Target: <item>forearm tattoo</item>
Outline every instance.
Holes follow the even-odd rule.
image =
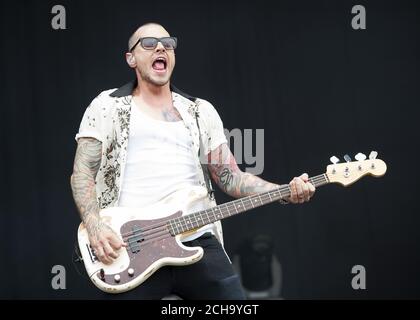
[[[71,185],[74,199],[83,221],[88,230],[91,235],[96,235],[99,228],[99,207],[97,202],[95,184],[95,180],[101,161],[102,143],[96,139],[90,138],[79,138],[74,164],[73,173],[71,177]]]
[[[223,144],[208,154],[208,167],[213,179],[222,190],[233,197],[239,198],[272,190],[278,187],[278,185],[268,182],[252,174],[242,172],[237,165],[236,161],[227,144]]]

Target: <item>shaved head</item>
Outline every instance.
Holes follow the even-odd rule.
[[[170,80],[171,75],[175,66],[175,55],[174,48],[165,48],[164,43],[159,40],[154,47],[143,48],[142,44],[136,45],[141,38],[147,38],[149,37],[158,39],[170,37],[168,31],[159,23],[150,22],[140,26],[131,36],[128,42],[128,52],[126,52],[126,60],[131,69],[135,69],[136,74],[139,82],[149,83],[157,87],[167,85]],[[176,46],[176,39],[175,41],[175,48]]]
[[[166,31],[164,27],[161,24],[153,22],[149,22],[147,23],[146,23],[137,28],[137,29],[130,37],[128,43],[128,49],[129,51],[136,42],[137,42],[140,37],[142,37],[142,31],[148,27],[152,26],[159,27],[165,30]]]

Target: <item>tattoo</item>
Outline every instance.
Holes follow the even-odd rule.
[[[219,179],[221,184],[225,190],[231,185],[232,185],[233,177],[233,175],[230,169],[226,168],[225,168],[219,173],[218,171],[217,176]]]
[[[208,167],[213,179],[224,192],[234,197],[239,198],[275,189],[279,186],[277,185],[266,181],[252,174],[242,172],[238,167],[236,161],[227,144],[223,144],[208,154]]]
[[[173,108],[167,109],[162,111],[162,115],[164,120],[170,122],[174,122],[182,120],[182,118],[178,111],[175,107],[171,107]]]
[[[96,193],[95,180],[101,161],[102,143],[96,139],[90,138],[79,138],[74,164],[73,173],[71,177],[71,185],[74,199],[82,219],[90,235],[96,237],[100,228],[99,213],[99,206],[97,202]]]

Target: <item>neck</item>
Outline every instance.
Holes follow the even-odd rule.
[[[133,97],[137,98],[141,101],[145,103],[150,107],[159,108],[167,107],[168,105],[172,103],[172,97],[170,89],[170,84],[168,83],[162,86],[158,86],[151,83],[140,78],[139,74],[137,77],[138,81],[138,84],[133,93]]]
[[[257,207],[277,201],[281,199],[286,199],[290,196],[291,192],[289,185],[283,185],[273,190],[258,194],[253,195],[235,200],[221,205],[187,215],[172,219],[167,222],[167,226],[171,234],[174,235],[181,234],[198,228],[205,225],[249,210]],[[311,178],[309,180],[314,186],[318,187],[330,183],[326,174],[322,174]]]

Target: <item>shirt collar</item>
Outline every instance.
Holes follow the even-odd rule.
[[[133,80],[114,91],[109,94],[111,97],[115,97],[119,98],[127,96],[132,95],[133,90],[137,87],[137,79]],[[193,102],[197,101],[196,100],[196,97],[191,96],[183,92],[171,84],[170,89],[171,91],[176,93]]]

